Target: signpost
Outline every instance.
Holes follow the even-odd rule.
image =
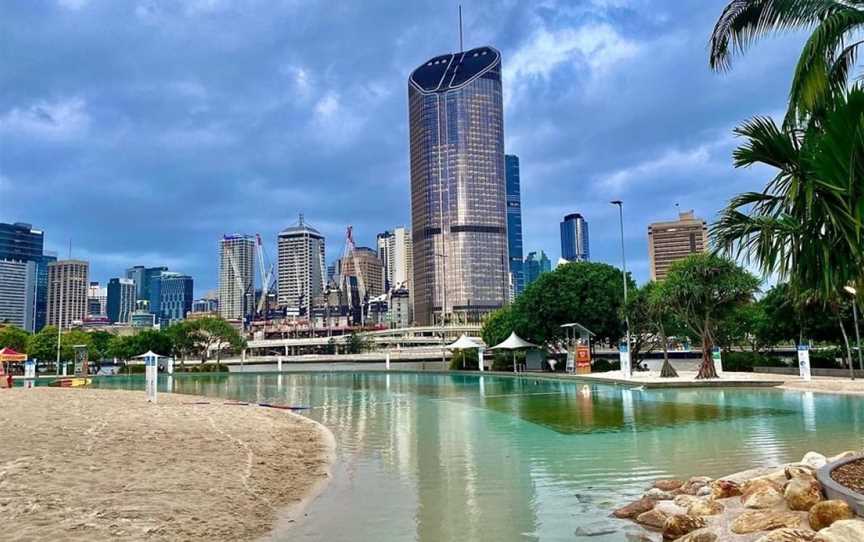
[[[797,350],[799,365],[799,371],[801,378],[805,381],[811,381],[810,356],[809,352],[810,348],[809,345],[803,344],[797,345]]]
[[[480,372],[484,372],[484,348],[478,348],[478,364],[479,370]]]
[[[157,403],[157,382],[158,366],[157,364],[158,356],[151,351],[144,355],[146,382],[146,390],[148,402]]]
[[[722,351],[720,347],[716,347],[712,349],[712,359],[718,376],[722,376],[723,372],[722,357]]]
[[[581,344],[576,346],[576,374],[591,374],[591,362],[590,347],[587,345]]]
[[[619,344],[619,353],[621,369],[623,378],[627,379],[631,379],[631,366],[630,357],[629,346],[626,341]]]

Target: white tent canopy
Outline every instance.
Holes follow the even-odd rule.
[[[485,348],[485,345],[480,339],[470,338],[464,333],[458,340],[451,344],[445,347],[450,350],[462,349]]]
[[[515,332],[511,332],[511,335],[506,340],[495,346],[491,347],[491,349],[498,349],[515,350],[529,348],[535,348],[539,345],[526,341],[520,337]]]
[[[134,356],[134,358],[141,358],[154,357],[158,358],[167,357],[155,353],[151,350],[142,355]]]

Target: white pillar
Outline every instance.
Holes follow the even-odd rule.
[[[803,381],[811,381],[811,371],[810,364],[809,345],[803,344],[805,345],[798,345],[797,350],[799,365],[799,374]]]
[[[624,379],[631,379],[631,366],[629,346],[630,345],[623,341],[619,347],[619,356],[621,368],[622,375]]]
[[[282,356],[278,356],[277,359],[277,371],[281,373],[282,371],[282,365],[283,361]]]
[[[484,349],[482,348],[478,348],[478,363],[479,371],[482,372],[484,371]]]
[[[390,369],[390,354],[388,351],[385,355],[385,369],[389,371]]]
[[[145,363],[146,385],[147,398],[148,402],[157,403],[157,377],[158,369],[156,356],[146,356],[144,359]]]
[[[169,356],[166,360],[166,371],[168,375],[172,375],[174,371],[174,358]]]
[[[722,357],[722,351],[720,347],[715,347],[712,351],[712,357],[716,372],[717,372],[718,376],[722,376],[723,372]]]

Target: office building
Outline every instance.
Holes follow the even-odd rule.
[[[59,260],[48,263],[47,268],[47,324],[67,329],[71,325],[83,322],[87,315],[87,298],[89,283],[89,262],[78,260]]]
[[[412,222],[414,320],[421,325],[455,317],[460,320],[476,320],[483,314],[503,306],[508,298],[509,282],[505,190],[503,108],[500,53],[490,46],[432,58],[413,71],[409,78],[409,114]]]
[[[173,272],[162,272],[160,279],[160,298],[159,311],[154,313],[158,324],[169,325],[184,320],[192,310],[193,296],[193,280],[191,276]]]
[[[253,312],[254,293],[254,279],[256,240],[255,236],[233,234],[223,236],[220,242],[219,301],[219,311],[222,318],[229,320],[243,320]]]
[[[94,318],[107,317],[107,288],[100,286],[99,282],[92,282],[91,280],[88,290],[88,318]]]
[[[191,311],[196,314],[201,313],[218,313],[218,300],[209,298],[202,298],[193,301]]]
[[[413,257],[412,242],[410,233],[405,227],[398,227],[393,230],[381,233],[377,235],[378,255],[383,265],[385,292],[395,288],[409,288],[412,279],[413,271],[412,261]]]
[[[0,259],[0,323],[6,323],[11,324],[29,332],[33,332],[35,324],[35,312],[37,281],[37,264],[33,261],[24,261]]]
[[[670,266],[675,262],[684,258],[691,254],[706,251],[708,247],[707,238],[707,225],[705,221],[695,216],[694,210],[679,213],[679,219],[675,221],[651,223],[648,228],[648,237],[651,280],[661,280],[666,277]]]
[[[132,279],[120,278],[113,278],[109,280],[106,288],[107,292],[106,311],[109,322],[125,324],[130,323],[132,313],[136,307],[136,284]]]
[[[36,288],[33,326],[36,331],[40,330],[47,322],[47,288],[48,272],[47,267],[49,263],[56,260],[55,256],[44,253],[44,232],[33,228],[31,224],[21,223],[8,224],[0,222],[0,260],[25,261],[33,261],[36,265]]]
[[[405,328],[411,326],[412,309],[410,301],[410,294],[407,288],[397,287],[390,290],[388,297],[388,323],[390,328]]]
[[[139,266],[135,266],[126,270],[126,278],[132,280],[135,285],[135,293],[136,301],[141,300],[147,300],[149,305],[151,312],[158,313],[159,295],[158,291],[153,291],[154,284],[158,288],[160,278],[162,273],[168,271],[168,268],[164,266],[151,267]]]
[[[353,251],[353,255],[340,259],[337,264],[337,270],[343,280],[349,278],[358,278],[357,287],[362,286],[365,292],[364,298],[355,301],[362,303],[376,297],[381,296],[384,292],[384,267],[376,252],[368,247],[356,247]],[[359,269],[359,276],[355,269],[355,260]]]
[[[319,231],[304,223],[303,215],[300,215],[298,223],[278,233],[278,261],[277,304],[307,313],[313,298],[321,293],[325,285],[325,238]]]
[[[526,287],[535,281],[542,274],[551,271],[551,262],[542,249],[539,253],[531,251],[525,259],[525,279]]]
[[[587,222],[581,214],[576,213],[566,215],[560,225],[561,258],[570,262],[577,261],[590,261],[590,256],[588,226]]]
[[[507,216],[507,234],[509,261],[509,269],[511,276],[510,283],[514,295],[520,294],[524,289],[525,283],[523,253],[522,217],[521,208],[520,162],[517,155],[505,155],[506,202]]]

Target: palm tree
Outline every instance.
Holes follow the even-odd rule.
[[[813,29],[800,55],[790,92],[790,101],[786,121],[787,125],[795,124],[818,112],[829,99],[847,89],[860,47],[864,44],[864,40],[856,40],[864,29],[864,0],[731,0],[716,23],[710,42],[710,66],[716,70],[729,69],[734,53],[742,53],[756,41],[770,34],[799,29]]]

